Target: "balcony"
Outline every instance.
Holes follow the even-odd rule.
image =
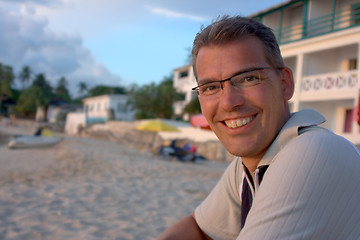
[[[308,76],[304,77],[301,83],[300,99],[305,101],[328,100],[344,99],[351,98],[357,94],[358,90],[358,71],[352,69],[352,71],[332,73],[317,75]]]
[[[360,4],[356,4],[317,18],[301,21],[296,22],[296,23],[275,29],[274,28],[274,32],[280,44],[283,44],[306,39],[326,34],[333,32],[355,27],[360,26]]]

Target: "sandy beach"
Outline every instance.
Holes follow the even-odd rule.
[[[35,130],[29,126],[17,126],[7,127],[0,124],[0,239],[90,239],[156,239],[161,232],[181,218],[191,213],[194,209],[206,196],[221,176],[227,164],[210,161],[202,163],[185,163],[169,161],[118,143],[97,139],[62,135],[63,141],[59,144],[49,148],[11,150],[6,147],[7,135],[16,134],[31,134]]]

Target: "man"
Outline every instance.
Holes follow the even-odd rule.
[[[209,195],[192,215],[183,219],[161,235],[160,239],[276,239],[360,239],[360,152],[348,141],[319,126],[325,119],[318,113],[312,110],[305,110],[291,114],[287,102],[293,96],[294,82],[291,70],[284,65],[277,42],[271,30],[262,24],[247,18],[225,16],[204,29],[195,38],[193,49],[193,64],[198,86],[194,88],[198,93],[202,111],[211,128],[228,151],[238,157],[231,163],[218,183]]]

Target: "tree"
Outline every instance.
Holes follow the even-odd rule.
[[[86,83],[84,82],[79,82],[78,87],[78,93],[82,95],[85,95],[88,89],[88,87]]]
[[[14,77],[12,67],[5,65],[4,65],[0,63],[0,94],[2,98],[5,98],[12,97],[12,91],[11,87],[13,83]]]
[[[175,88],[173,86],[172,76],[167,76],[169,77],[164,77],[163,81],[158,84],[152,83],[145,85],[141,87],[133,86],[130,92],[130,98],[128,103],[136,112],[135,116],[139,119],[148,118],[171,118],[173,114],[173,103],[178,100],[182,99],[182,94],[176,92]]]
[[[27,84],[30,80],[31,78],[32,72],[29,66],[24,66],[21,71],[19,75],[19,78],[22,83],[23,87],[24,90]]]
[[[53,95],[52,92],[52,88],[45,78],[44,74],[38,74],[35,78],[31,86],[27,89],[22,92],[19,98],[16,109],[21,113],[26,114],[33,114],[36,112],[36,108],[40,106],[44,106],[48,105]]]
[[[66,81],[65,77],[61,77],[58,81],[55,90],[55,95],[63,100],[68,101],[68,102],[72,100],[71,99],[69,92],[67,88],[67,79]]]
[[[91,96],[96,96],[108,94],[124,94],[126,93],[126,89],[123,87],[117,87],[101,85],[98,85],[92,88],[88,91],[90,97]]]
[[[43,74],[38,74],[35,78],[32,85],[32,88],[38,88],[39,94],[36,98],[37,100],[37,106],[43,106],[47,105],[50,101],[53,95],[52,92],[52,88],[51,86],[46,79],[45,75]]]
[[[13,92],[11,87],[13,83],[14,77],[12,67],[5,65],[4,65],[0,63],[0,113],[3,113],[5,109],[3,109],[3,103],[2,105],[3,100],[5,100],[13,97]]]
[[[185,105],[184,112],[187,113],[191,115],[193,114],[197,114],[201,113],[201,109],[199,101],[197,97],[193,98],[186,106]]]
[[[25,115],[31,115],[35,114],[37,106],[41,106],[43,105],[42,96],[41,96],[43,93],[40,88],[36,86],[32,86],[22,92],[18,100],[16,108],[17,111]]]
[[[156,117],[156,104],[154,101],[155,98],[151,95],[154,94],[155,96],[156,89],[156,85],[153,83],[139,87],[135,85],[131,88],[130,93],[131,98],[130,96],[128,103],[132,108],[136,110],[135,117],[138,119],[152,118]]]

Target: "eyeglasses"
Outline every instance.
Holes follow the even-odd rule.
[[[222,80],[218,81],[214,81],[202,84],[192,88],[193,91],[197,91],[198,95],[201,96],[211,96],[216,95],[221,93],[223,89],[223,82],[230,81],[231,84],[234,88],[239,90],[245,88],[257,85],[258,84],[263,80],[264,76],[263,70],[271,69],[278,70],[282,69],[283,68],[263,67],[261,68],[257,68],[244,71],[237,74],[229,78]]]

